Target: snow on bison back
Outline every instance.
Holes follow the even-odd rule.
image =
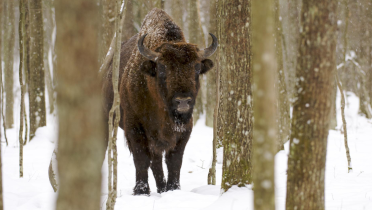
[[[124,129],[129,149],[133,155],[136,171],[136,184],[134,188],[134,195],[147,194],[151,193],[148,183],[148,168],[150,167],[155,178],[158,193],[170,190],[180,189],[180,172],[184,150],[190,136],[193,126],[192,115],[196,97],[200,86],[199,75],[204,74],[213,67],[213,62],[207,58],[213,54],[217,48],[217,39],[212,33],[213,43],[207,48],[201,51],[196,45],[186,42],[182,31],[163,10],[153,9],[145,18],[139,34],[122,43],[119,80],[119,88],[121,108],[121,118],[120,127]],[[113,93],[111,80],[112,68],[112,63],[106,71],[103,86],[103,91],[105,98],[104,111],[106,123],[108,119],[108,113],[113,103]],[[168,178],[166,182],[162,166],[162,155],[164,151],[168,172]]]

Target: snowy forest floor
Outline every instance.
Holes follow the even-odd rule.
[[[204,125],[204,118],[197,122],[185,151],[181,173],[181,190],[174,191],[161,194],[156,193],[156,185],[150,169],[149,172],[149,180],[151,191],[151,196],[133,196],[132,192],[135,182],[135,169],[132,158],[125,143],[123,131],[120,130],[118,138],[118,197],[115,209],[142,210],[174,210],[183,209],[192,210],[196,209],[227,210],[253,209],[253,193],[250,186],[243,188],[234,187],[220,197],[220,186],[207,185],[207,177],[212,155],[212,129]],[[349,146],[353,165],[353,172],[348,174],[348,170],[343,135],[340,129],[342,125],[339,102],[339,96],[337,102],[338,129],[330,131],[328,141],[328,149],[326,167],[326,185],[325,200],[327,210],[362,210],[372,209],[372,120],[368,120],[358,114],[359,100],[353,93],[347,93],[347,101],[346,114],[349,138]],[[6,146],[4,137],[2,134],[2,151],[4,195],[5,210],[53,210],[58,193],[54,193],[48,179],[48,169],[50,158],[57,140],[57,123],[55,115],[48,115],[48,126],[38,129],[35,138],[24,147],[24,178],[19,178],[19,151],[17,118],[15,128],[7,130],[9,146]],[[285,210],[287,157],[289,144],[285,143],[285,151],[280,151],[276,156],[276,210]],[[107,197],[107,159],[102,167],[103,180],[102,186],[101,209],[105,209],[105,204]],[[222,162],[222,150],[218,149],[217,184],[221,184]]]

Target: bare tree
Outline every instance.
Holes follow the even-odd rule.
[[[252,169],[251,156],[252,134],[252,112],[251,71],[250,22],[251,18],[250,7],[251,1],[243,1],[235,0],[227,2],[228,1],[217,0],[217,7],[218,26],[217,34],[220,41],[218,56],[219,76],[219,87],[218,118],[221,118],[221,125],[218,125],[217,130],[218,139],[222,139],[224,150],[223,169],[221,189],[226,192],[232,185],[237,185],[241,187],[252,182]]]
[[[109,179],[109,192],[108,199],[106,205],[106,210],[113,210],[115,206],[117,194],[117,145],[116,147],[118,125],[120,121],[120,98],[118,90],[119,88],[119,66],[120,62],[121,42],[122,25],[122,20],[125,16],[127,5],[124,5],[123,14],[120,10],[122,4],[122,0],[116,0],[115,35],[117,37],[115,41],[115,51],[113,63],[113,70],[112,79],[113,89],[114,95],[113,104],[109,113],[109,119],[108,123],[109,127],[108,137],[109,141],[108,150]],[[113,174],[113,180],[110,179]]]
[[[325,166],[327,147],[327,140],[329,127],[332,91],[334,90],[332,85],[336,66],[335,61],[336,39],[336,16],[337,0],[324,1],[320,0],[310,0],[308,1],[303,1],[301,16],[301,25],[302,31],[300,35],[300,42],[297,60],[296,83],[296,96],[293,109],[292,129],[290,143],[290,151],[288,159],[288,167],[287,188],[286,209],[290,210],[297,209],[316,209],[321,210],[325,208],[324,203]]]
[[[25,85],[23,81],[23,66],[24,62],[23,55],[24,40],[23,35],[24,28],[25,12],[25,0],[20,0],[19,3],[19,10],[20,14],[19,23],[19,45],[20,51],[19,49],[20,54],[19,75],[19,80],[21,88],[21,92],[20,113],[20,119],[19,140],[19,158],[20,176],[22,179],[23,175],[23,147],[24,143],[23,138],[23,128],[25,119],[24,118],[25,104],[24,99],[25,89]]]
[[[199,4],[199,0],[189,0],[188,3],[188,22],[189,42],[195,44],[196,44],[200,47],[204,46],[205,42],[203,41],[204,35],[201,26],[200,19]],[[194,125],[200,117],[200,116],[203,112],[203,90],[204,92],[203,85],[204,81],[203,81],[202,77],[199,78],[200,82],[200,87],[198,96],[197,96],[193,111],[193,117]]]
[[[276,92],[274,87],[275,79],[275,74],[277,71],[276,54],[279,55],[275,46],[275,38],[274,33],[278,33],[275,15],[275,4],[274,0],[265,0],[258,2],[252,0],[252,33],[253,41],[252,45],[253,57],[252,62],[254,78],[254,88],[253,93],[254,107],[254,111],[253,158],[253,162],[254,168],[253,173],[254,193],[254,210],[275,209],[275,201],[274,166],[275,154],[278,148],[276,131],[277,129],[276,117],[277,107]]]
[[[1,144],[1,135],[2,133],[0,128],[0,210],[3,210],[3,193],[2,174],[2,163]],[[3,100],[3,93],[2,95],[3,88],[2,69],[2,65],[0,65],[0,106],[0,110],[2,114]],[[0,29],[0,63],[2,63],[2,55],[3,49],[2,47],[3,31],[4,30]],[[3,28],[2,22],[3,18],[3,2],[0,2],[0,27]],[[1,122],[2,116],[0,113],[0,125],[1,127]]]
[[[277,78],[275,83],[277,87],[278,97],[277,105],[278,111],[278,137],[277,141],[278,149],[279,150],[285,149],[284,148],[283,144],[289,140],[290,128],[290,104],[288,98],[287,83],[286,85],[285,72],[283,62],[283,44],[282,19],[280,16],[280,9],[279,0],[275,0],[275,38],[276,54],[277,66],[278,64],[277,73]]]
[[[56,73],[56,77],[58,81],[57,94],[58,92],[58,111],[59,121],[58,152],[57,156],[60,187],[56,207],[57,210],[79,210],[83,209],[96,210],[100,210],[101,182],[101,168],[104,157],[104,139],[103,128],[102,103],[100,80],[96,71],[94,71],[99,69],[98,57],[98,45],[97,41],[98,37],[98,7],[95,1],[87,0],[66,1],[60,0],[56,2],[56,18],[58,27],[56,47],[58,58]]]
[[[4,6],[5,36],[4,40],[8,40],[4,44],[4,91],[6,92],[5,105],[5,111],[6,115],[4,120],[6,127],[4,128],[12,128],[14,123],[13,114],[14,99],[13,86],[14,86],[13,81],[14,77],[13,76],[13,70],[15,39],[15,29],[14,4],[14,0],[4,0]]]
[[[29,101],[30,127],[30,141],[35,135],[36,129],[46,125],[46,119],[45,96],[45,87],[44,56],[44,46],[43,48],[44,40],[43,25],[42,4],[42,0],[29,0],[30,12],[30,35],[31,39],[30,48],[30,60]]]

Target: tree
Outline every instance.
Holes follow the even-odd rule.
[[[276,54],[279,54],[275,48],[275,38],[274,34],[278,33],[275,15],[275,9],[274,0],[265,0],[260,2],[252,1],[252,33],[253,41],[252,45],[253,55],[252,63],[254,76],[254,88],[253,93],[254,107],[254,114],[253,155],[253,162],[254,168],[253,172],[254,194],[254,210],[275,209],[274,161],[276,152],[278,148],[277,143],[278,142],[276,132],[277,128],[276,117],[277,108],[276,103],[276,92],[274,87],[275,79],[275,74],[277,71]]]
[[[58,82],[57,92],[58,96],[57,100],[59,121],[58,152],[57,156],[60,185],[56,208],[58,210],[63,210],[67,209],[74,210],[83,209],[96,210],[100,210],[101,182],[101,168],[104,157],[104,141],[103,127],[104,125],[101,104],[102,104],[100,80],[98,76],[99,63],[98,62],[98,45],[97,41],[98,37],[98,7],[95,1],[87,0],[66,1],[60,0],[56,2],[56,18],[58,27],[56,48],[58,57],[56,75]]]
[[[284,149],[284,143],[289,140],[290,124],[290,104],[288,99],[288,95],[287,86],[285,78],[285,72],[283,62],[283,43],[282,45],[283,40],[282,35],[283,35],[282,28],[282,23],[280,15],[280,9],[279,0],[275,0],[275,40],[276,52],[277,66],[278,64],[277,71],[277,78],[275,83],[277,87],[277,91],[278,99],[277,103],[278,115],[278,133],[277,131],[278,137],[277,142],[278,148],[276,149],[280,150]]]
[[[14,99],[13,88],[14,84],[13,83],[13,66],[14,58],[13,53],[14,55],[15,35],[15,30],[14,4],[14,0],[5,0],[4,5],[5,36],[4,40],[8,40],[4,44],[4,91],[6,92],[6,96],[5,111],[6,115],[4,120],[7,128],[12,128],[14,123],[13,114]]]
[[[197,44],[199,48],[203,48],[201,47],[205,45],[205,42],[203,42],[203,32],[201,26],[200,19],[199,4],[199,0],[189,0],[188,3],[188,23],[189,41],[190,43]],[[203,81],[202,77],[199,78],[200,82],[200,87],[199,91],[193,110],[193,117],[194,125],[200,117],[200,116],[203,112],[203,92],[204,90],[203,85],[204,81]]]
[[[30,8],[30,35],[31,39],[30,48],[30,60],[29,101],[30,125],[30,141],[35,135],[36,129],[46,125],[46,119],[45,96],[45,84],[44,61],[44,46],[43,24],[42,5],[42,0],[30,0],[29,4]]]
[[[290,151],[288,159],[288,167],[287,188],[286,209],[324,209],[324,196],[325,166],[327,147],[327,140],[330,120],[331,98],[333,89],[334,72],[336,68],[335,60],[336,34],[337,27],[336,22],[336,16],[337,0],[324,1],[320,0],[310,0],[308,1],[303,1],[301,16],[301,25],[302,31],[300,35],[300,42],[297,60],[296,81],[296,97],[294,102],[290,144]]]
[[[180,0],[172,0],[171,3],[171,16],[176,24],[182,29],[184,29],[184,23],[183,19],[184,9],[184,1]]]
[[[250,25],[250,5],[251,1],[243,1],[235,0],[227,2],[228,1],[217,0],[217,9],[218,25],[217,34],[220,41],[218,56],[219,76],[219,90],[218,115],[222,123],[213,129],[217,129],[217,138],[223,141],[224,152],[222,182],[221,187],[223,191],[227,191],[232,185],[244,186],[252,182],[251,173],[252,169],[251,156],[252,134],[252,119],[251,66]]]
[[[125,2],[123,3],[128,4],[124,7],[128,8],[126,10],[125,19],[123,27],[122,36],[121,40],[124,41],[129,40],[132,36],[136,34],[136,31],[134,25],[134,13],[133,0],[125,0]]]
[[[216,70],[214,70],[209,72],[206,76],[207,77],[206,84],[207,82],[206,91],[206,104],[207,104],[205,108],[206,118],[206,125],[210,127],[213,127],[214,118],[214,111],[217,100],[217,83]],[[216,0],[211,0],[210,3],[210,8],[209,17],[210,15],[209,32],[215,34],[216,34],[216,23],[217,25],[216,16]],[[217,56],[213,55],[212,59],[216,57]],[[213,68],[217,70],[217,67]]]
[[[3,210],[3,194],[2,177],[2,165],[1,142],[0,143],[0,210]],[[0,112],[1,110],[0,119],[0,127],[1,125],[2,114],[3,100],[3,96],[2,92],[3,87],[2,74],[2,65],[0,65],[0,106]],[[2,47],[2,42],[3,34],[2,30],[0,28],[0,64],[2,61],[2,53],[3,51],[1,45]],[[0,5],[0,24],[1,28],[3,28],[2,25],[3,4],[1,2]],[[1,130],[0,128],[0,141],[1,139]]]
[[[114,21],[111,20],[115,19],[115,0],[101,0],[102,8],[102,17],[101,22],[102,20],[102,26],[100,29],[100,35],[101,39],[99,56],[100,60],[102,63],[109,49],[114,33]]]
[[[117,148],[116,144],[117,138],[117,133],[120,120],[120,98],[118,90],[119,88],[119,67],[120,61],[121,43],[121,39],[122,27],[122,19],[125,18],[125,14],[127,9],[127,5],[125,5],[122,14],[120,10],[122,4],[122,0],[116,0],[115,15],[115,36],[118,37],[115,41],[115,53],[113,59],[112,84],[114,95],[113,104],[109,113],[108,127],[109,127],[108,134],[107,132],[109,142],[108,145],[108,156],[109,174],[108,179],[109,193],[106,205],[106,210],[113,210],[115,206],[117,194]],[[111,179],[113,175],[113,180]]]

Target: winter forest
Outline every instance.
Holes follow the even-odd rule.
[[[0,0],[0,210],[122,210],[200,210],[365,210],[372,209],[372,18],[372,0],[97,0]]]

